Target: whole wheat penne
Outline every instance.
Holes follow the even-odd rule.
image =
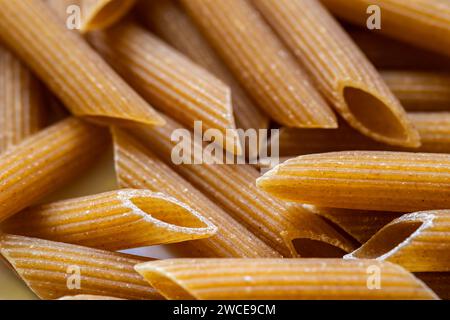
[[[132,8],[136,1],[137,0],[80,0],[82,20],[80,31],[83,33],[95,30],[107,28],[115,23],[128,13],[128,11]]]
[[[9,147],[18,143],[30,135],[44,127],[46,111],[44,104],[44,97],[41,91],[41,87],[39,83],[31,73],[12,53],[0,44],[0,113],[0,152],[4,151]]]
[[[236,129],[231,104],[231,93],[229,87],[205,70],[196,65],[133,22],[124,22],[105,31],[93,33],[90,37],[90,41],[94,46],[117,71],[144,97],[164,112],[172,115],[189,127],[194,128],[194,121],[202,121],[203,130],[217,129],[231,139],[223,142],[223,147],[232,152],[240,153],[240,146],[236,131],[228,130],[231,135],[226,135],[227,129]]]
[[[388,144],[417,147],[420,143],[418,134],[407,118],[403,108],[384,82],[376,70],[331,15],[322,6],[318,0],[254,0],[254,4],[263,14],[309,72],[324,95],[333,105],[344,119],[353,127],[364,134],[374,139]]]
[[[225,1],[205,0],[181,0],[186,9],[242,85],[264,111],[275,120],[281,124],[294,127],[314,127],[331,128],[336,127],[336,121],[333,113],[326,103],[317,92],[304,72],[281,42],[259,14],[246,0],[229,0]]]
[[[377,68],[398,70],[402,69],[409,70],[450,70],[450,60],[447,56],[423,49],[392,39],[383,36],[377,33],[371,32],[366,29],[347,28],[346,29],[353,40],[364,53],[367,57]]]
[[[342,122],[337,130],[313,129],[281,128],[274,140],[279,142],[279,153],[282,157],[302,155],[312,153],[320,153],[334,151],[359,150],[388,150],[443,153],[450,153],[450,113],[446,112],[416,112],[407,115],[418,131],[422,142],[421,147],[417,148],[406,148],[390,146],[376,142],[360,134]]]
[[[384,211],[408,212],[432,209],[444,209],[450,206],[450,155],[430,153],[391,152],[375,151],[348,151],[306,155],[291,159],[279,165],[257,180],[258,187],[267,192],[282,199],[328,207]]]
[[[31,205],[44,196],[56,190],[76,176],[83,170],[87,168],[104,149],[108,143],[108,136],[103,129],[93,126],[75,118],[69,118],[35,134],[24,140],[19,144],[0,155],[0,181],[2,181],[0,189],[0,221],[4,220],[10,216]]]
[[[67,29],[53,11],[42,1],[20,1],[0,0],[0,37],[47,85],[75,115],[99,121],[106,120],[121,124],[126,124],[130,122],[137,122],[154,125],[163,125],[162,121],[156,112],[120,78],[78,34]]]
[[[169,260],[150,262],[139,264],[134,268],[164,296],[169,299],[212,299],[259,299],[263,300],[278,299],[398,299],[438,299],[436,295],[425,285],[411,274],[399,266],[389,263],[383,263],[373,260],[349,261],[337,259],[186,259],[169,259]],[[370,279],[370,275],[375,269],[379,274],[379,283]],[[379,286],[377,290],[373,290],[375,286]]]
[[[140,1],[138,5],[138,11],[143,22],[153,31],[159,36],[175,48],[186,55],[201,66],[210,71],[230,86],[232,93],[232,99],[236,124],[238,128],[246,129],[266,129],[269,125],[269,118],[257,107],[225,65],[191,20],[175,1],[171,0],[160,0],[158,1]]]
[[[377,232],[386,225],[396,218],[397,218],[402,214],[379,211],[358,210],[334,208],[318,207],[317,206],[305,205],[305,208],[316,214],[322,216],[336,225],[360,243],[365,243]]]
[[[450,300],[450,272],[421,272],[419,273],[414,273],[415,276],[421,280],[430,288],[442,299],[446,300]]]
[[[147,189],[157,192],[163,192],[183,202],[201,214],[219,228],[218,232],[210,238],[182,243],[176,245],[183,247],[184,252],[193,255],[201,256],[254,258],[261,257],[280,257],[280,254],[276,252],[242,226],[224,211],[216,205],[189,183],[179,176],[152,153],[131,136],[122,130],[116,128],[113,130],[114,140],[116,173],[118,182],[121,187]]]
[[[123,189],[90,196],[60,201],[53,203],[30,208],[6,221],[0,228],[3,232],[45,239],[113,251],[132,248],[194,240],[209,237],[217,231],[216,227],[194,210],[177,200],[161,193],[154,193],[147,190]]]
[[[376,259],[382,261],[388,261],[402,266],[408,270],[414,272],[450,272],[450,210],[442,210],[440,211],[428,211],[406,214],[396,219],[384,227],[358,249],[344,257],[348,259]]]
[[[79,294],[113,296],[126,299],[161,299],[162,297],[151,287],[133,270],[133,266],[146,260],[141,257],[111,252],[56,242],[14,235],[2,234],[0,238],[0,253],[6,261],[17,273],[32,291],[41,299],[54,299],[69,295],[75,295]]]
[[[249,165],[224,165],[220,159],[209,153],[203,152],[203,146],[194,140],[189,150],[183,150],[183,156],[193,160],[189,163],[174,164],[172,154],[178,142],[171,139],[171,133],[183,127],[170,118],[165,117],[166,126],[159,128],[148,128],[132,129],[135,135],[177,172],[230,214],[270,246],[287,257],[298,256],[302,251],[302,239],[307,239],[322,243],[325,248],[336,246],[333,257],[339,256],[344,251],[349,250],[352,246],[333,229],[322,220],[301,208],[287,205],[256,188],[255,181],[259,175],[258,171]],[[319,247],[316,253],[320,254]]]
[[[65,296],[58,299],[59,300],[82,300],[80,301],[92,300],[96,301],[103,300],[124,300],[122,299],[108,296],[90,295],[76,295],[74,296]]]
[[[321,0],[331,12],[344,19],[361,26],[367,26],[370,14],[367,13],[370,6],[377,6],[381,16],[379,20],[380,24],[376,31],[387,36],[427,49],[450,56],[450,2],[439,0],[414,0],[410,1],[396,0]]]
[[[450,110],[450,73],[407,71],[385,71],[381,74],[392,91],[402,103],[406,110],[411,111],[431,111]]]

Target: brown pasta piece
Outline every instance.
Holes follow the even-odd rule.
[[[126,124],[133,122],[138,122],[151,125],[162,125],[163,121],[152,107],[131,89],[76,32],[71,32],[43,1],[20,1],[0,0],[0,39],[13,50],[60,99],[73,114],[95,120],[109,123]]]
[[[83,33],[88,32],[93,30],[104,29],[112,25],[122,18],[132,8],[136,1],[137,0],[79,0],[81,5],[81,10],[83,17],[80,31]]]
[[[6,261],[10,265],[33,292],[41,299],[55,299],[69,295],[103,295],[126,299],[163,299],[160,295],[142,279],[142,277],[133,270],[134,265],[148,260],[141,257],[99,250],[68,244],[14,235],[2,234],[0,238],[0,253]]]
[[[426,285],[402,268],[394,264],[372,260],[351,261],[339,259],[188,259],[173,259],[139,264],[134,268],[164,296],[169,299],[197,300],[217,300],[228,299],[232,300],[249,299],[269,300],[274,299],[290,300],[295,299],[316,299],[320,300],[355,299],[439,299]],[[376,281],[372,282],[370,274],[379,272],[379,288],[375,290],[371,285],[377,286]]]
[[[58,299],[59,300],[79,300],[83,301],[92,300],[96,301],[105,300],[124,300],[122,299],[108,296],[90,295],[76,295],[74,296],[65,296]]]
[[[125,22],[105,31],[93,33],[90,37],[90,41],[94,46],[117,71],[144,97],[164,112],[172,115],[189,127],[194,128],[195,121],[201,121],[203,130],[212,129],[219,129],[229,140],[223,142],[223,147],[232,152],[240,153],[240,146],[235,127],[231,103],[231,93],[229,87],[205,70],[199,67],[133,22]]]
[[[204,238],[211,236],[217,231],[216,227],[194,210],[175,199],[160,193],[154,193],[147,190],[123,189],[90,196],[60,201],[45,205],[30,208],[10,219],[0,226],[1,230],[7,233],[28,236],[113,251],[139,247],[180,242]]]
[[[410,44],[450,56],[450,5],[447,1],[435,0],[416,0],[412,1],[394,0],[321,0],[331,12],[344,19],[361,26],[366,26],[369,15],[366,13],[369,6],[379,6],[381,13],[381,22],[380,29],[376,31],[387,36],[403,41]]]
[[[333,105],[344,119],[353,127],[362,133],[374,139],[388,144],[415,147],[420,146],[420,140],[418,134],[407,118],[405,112],[399,102],[386,85],[376,70],[346,33],[321,4],[318,0],[256,0],[252,2],[263,14],[309,72],[323,94]]]
[[[450,155],[443,154],[375,151],[348,151],[306,155],[291,159],[279,165],[257,180],[258,187],[275,196],[287,200],[327,207],[383,211],[410,212],[431,209],[444,209],[450,206]]]
[[[308,242],[314,242],[318,248],[310,254],[320,256],[330,254],[334,257],[341,255],[343,251],[349,250],[352,246],[333,229],[322,220],[300,207],[287,205],[281,202],[256,188],[255,181],[259,176],[258,171],[249,165],[224,165],[221,159],[209,153],[205,152],[202,145],[193,140],[189,150],[183,150],[183,156],[192,160],[188,163],[174,164],[173,159],[173,153],[178,143],[170,138],[173,131],[184,128],[166,116],[166,127],[152,129],[143,127],[139,129],[133,129],[133,133],[154,152],[177,172],[230,214],[270,246],[288,257],[301,255],[303,250],[307,250]],[[325,253],[320,253],[322,245]],[[334,253],[331,247],[335,247]]]
[[[242,85],[258,104],[269,116],[281,124],[294,127],[313,127],[332,128],[336,127],[336,121],[333,113],[326,103],[316,91],[307,76],[288,51],[259,14],[246,0],[229,0],[225,1],[205,0],[183,0],[181,2],[207,38]]]
[[[376,259],[382,261],[388,261],[402,266],[408,270],[414,272],[450,272],[450,211],[446,210],[440,211],[428,211],[406,214],[396,219],[384,227],[357,250],[345,256],[348,259]]]
[[[228,257],[254,258],[261,257],[280,257],[280,254],[272,249],[246,229],[189,183],[179,176],[152,153],[131,136],[122,130],[115,128],[113,131],[114,139],[116,174],[120,186],[129,188],[146,189],[156,192],[163,192],[185,203],[198,212],[219,228],[218,232],[210,238],[176,244],[186,254],[197,256]]]
[[[42,129],[46,123],[45,120],[46,113],[44,96],[41,91],[42,89],[38,81],[24,65],[8,50],[0,44],[0,103],[1,107],[0,126],[0,152],[4,152],[8,148],[19,143],[25,138]]]
[[[104,149],[108,143],[108,136],[102,128],[95,127],[75,118],[68,118],[29,137],[13,148],[0,155],[0,179],[2,183],[0,190],[0,201],[2,205],[0,209],[0,221],[2,221],[59,188],[88,167]]]

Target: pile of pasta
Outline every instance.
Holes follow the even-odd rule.
[[[39,298],[48,299],[450,299],[450,2],[443,0],[19,0],[0,0],[0,256]],[[268,164],[261,156],[258,164],[214,164],[214,153],[195,164],[174,164],[170,155],[176,143],[170,138],[175,129],[194,130],[194,121],[201,121],[203,130],[213,129],[224,134],[231,129],[281,129],[276,133],[283,162],[260,175],[260,167]],[[92,166],[113,145],[117,189],[54,202],[43,201]],[[124,250],[169,243],[179,258],[160,260],[118,252]],[[381,30],[367,30],[368,6],[377,5],[381,11]],[[216,141],[223,152],[238,156],[247,148]],[[78,28],[68,28],[78,9],[82,13]],[[202,143],[193,141],[191,157]],[[79,279],[69,283],[75,274]]]

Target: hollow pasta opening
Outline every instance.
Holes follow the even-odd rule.
[[[358,258],[376,258],[381,256],[391,251],[408,238],[418,229],[419,229],[424,222],[416,221],[408,221],[406,222],[401,222],[396,224],[388,225],[375,235],[359,249],[352,254],[353,257]]]
[[[168,205],[167,200],[163,199],[155,198],[150,199],[144,196],[140,197],[136,196],[131,198],[130,197],[130,201],[141,210],[156,219],[166,223],[181,227],[190,228],[207,228],[209,227],[206,223],[202,221],[191,212],[187,209],[180,205]]]
[[[346,103],[350,111],[358,122],[368,129],[382,136],[400,140],[403,140],[408,138],[405,128],[396,116],[386,104],[371,94],[360,89],[348,86],[343,89],[343,95]]]
[[[172,300],[196,300],[196,298],[186,290],[186,289],[165,273],[156,269],[145,273],[145,279],[162,295],[167,299]]]
[[[345,251],[331,244],[322,241],[305,238],[299,238],[292,240],[293,245],[298,254],[303,258],[334,258],[343,257],[346,253]]]
[[[100,28],[105,27],[117,20],[127,12],[129,8],[133,5],[133,1],[127,0],[111,0],[95,8],[86,19],[86,24],[83,31],[87,31]]]

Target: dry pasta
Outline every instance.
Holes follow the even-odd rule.
[[[133,131],[147,146],[169,164],[172,164],[173,169],[232,215],[237,220],[273,248],[279,251],[285,256],[296,256],[302,252],[302,239],[316,241],[318,246],[316,254],[321,255],[320,242],[327,250],[331,246],[337,247],[333,256],[337,256],[352,247],[336,231],[314,215],[300,208],[287,205],[257,189],[254,181],[259,175],[256,169],[248,165],[224,165],[213,155],[202,152],[202,144],[192,143],[192,153],[185,149],[183,156],[193,160],[187,164],[173,164],[172,157],[172,151],[177,143],[171,140],[171,133],[182,126],[169,118],[165,118],[166,126],[159,128],[143,128]]]
[[[384,227],[379,231],[369,240],[358,249],[352,253],[344,257],[348,259],[376,259],[382,261],[388,261],[402,266],[409,271],[418,272],[450,272],[450,211],[446,210],[441,211],[428,211],[406,214],[396,219]]]
[[[111,252],[33,238],[6,234],[1,234],[0,239],[0,253],[6,261],[10,265],[33,292],[41,299],[54,299],[69,295],[77,295],[81,294],[111,296],[127,299],[161,299],[162,297],[142,279],[142,277],[133,270],[134,265],[148,260],[141,257]],[[76,276],[80,277],[78,281]]]
[[[137,0],[76,0],[81,3],[82,22],[80,31],[84,33],[89,31],[106,28],[112,25],[122,18],[133,6]]]
[[[81,301],[88,300],[92,300],[96,301],[103,300],[124,300],[122,299],[113,297],[94,295],[78,295],[74,296],[65,296],[58,299],[59,300],[83,300]]]
[[[233,300],[248,299],[330,299],[334,300],[341,299],[437,299],[437,297],[426,285],[402,268],[390,263],[381,263],[374,260],[348,261],[336,259],[220,259],[174,259],[169,260],[150,262],[136,265],[135,269],[164,296],[169,299],[192,299],[229,299]],[[380,290],[370,290],[367,271],[371,268],[377,268],[380,272]]]
[[[386,71],[381,74],[394,94],[398,97],[407,111],[450,111],[450,74],[437,72]]]
[[[348,209],[330,208],[305,205],[308,210],[325,218],[333,223],[360,243],[365,243],[378,231],[393,220],[401,215],[400,214],[380,211],[356,210]]]
[[[320,90],[334,106],[343,118],[353,127],[364,134],[376,140],[390,144],[415,147],[420,145],[418,134],[408,120],[402,106],[390,91],[376,70],[328,12],[323,8],[318,0],[254,0],[254,4],[263,14],[288,45],[312,76]]]
[[[336,127],[335,116],[326,103],[316,91],[307,77],[283,44],[276,36],[255,9],[245,0],[230,0],[226,1],[204,0],[183,0],[182,3],[202,31],[224,60],[241,84],[265,112],[275,120],[284,125],[295,127],[314,127],[331,128]]]
[[[69,118],[53,125],[27,138],[15,147],[0,155],[0,179],[2,183],[0,190],[0,201],[2,205],[0,209],[0,221],[4,220],[10,216],[31,205],[44,196],[57,189],[69,181],[94,162],[96,156],[100,154],[108,143],[108,138],[103,129],[95,127],[75,118]]]
[[[388,36],[411,44],[417,46],[450,56],[450,2],[439,0],[416,0],[412,1],[394,0],[322,0],[323,3],[336,15],[351,22],[366,27],[369,16],[366,12],[369,6],[378,6],[381,13],[380,27],[377,31]]]
[[[78,34],[67,29],[47,5],[41,1],[20,1],[0,0],[0,37],[47,85],[61,100],[73,114],[98,121],[113,121],[119,124],[127,124],[131,122],[138,122],[153,125],[162,125],[163,122],[156,112],[119,77]]]
[[[39,82],[23,64],[8,50],[0,44],[0,103],[1,107],[0,118],[0,152],[4,152],[8,148],[20,142],[25,138],[38,131],[44,127],[46,114],[45,101]]]
[[[231,103],[231,93],[229,87],[206,71],[194,64],[189,60],[137,25],[131,22],[126,22],[102,32],[96,32],[90,37],[90,41],[95,47],[116,69],[127,80],[148,100],[165,112],[171,114],[187,126],[194,128],[194,121],[201,121],[204,131],[211,128],[219,130],[231,140],[223,142],[229,151],[240,153],[239,143],[236,132],[231,131],[235,126]],[[226,130],[230,129],[231,135],[226,135]]]
[[[280,255],[264,243],[233,219],[229,215],[177,174],[131,136],[122,130],[116,128],[113,132],[114,136],[115,159],[117,179],[121,187],[147,189],[157,192],[162,192],[178,199],[197,211],[219,228],[218,232],[210,238],[187,242],[179,244],[184,254],[188,253],[199,256],[228,257],[254,258],[261,257],[279,257]]]
[[[257,184],[260,188],[273,195],[288,200],[328,207],[384,211],[408,212],[432,209],[444,209],[450,206],[450,181],[448,177],[450,170],[450,155],[442,154],[376,151],[348,151],[306,155],[291,159],[279,165],[257,180]]]
[[[154,193],[147,190],[123,189],[90,196],[60,201],[53,203],[30,208],[10,219],[0,226],[1,230],[7,233],[27,236],[80,245],[113,251],[146,246],[179,242],[209,237],[216,232],[217,228],[195,211],[177,200],[160,193]]]
[[[232,90],[232,100],[237,128],[250,129],[268,128],[269,124],[269,119],[254,103],[227,68],[191,20],[175,1],[171,0],[160,0],[158,1],[143,1],[139,2],[139,12],[141,19],[149,28],[175,48],[186,55],[194,61],[217,76],[230,86]]]

